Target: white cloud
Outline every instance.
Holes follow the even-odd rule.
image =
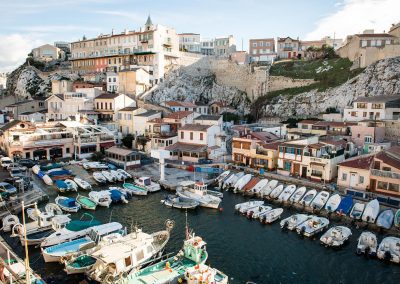
[[[332,14],[327,16],[319,21],[315,29],[306,35],[306,40],[312,40],[319,39],[325,36],[332,36],[335,34],[336,38],[344,38],[348,35],[359,33],[366,29],[373,29],[378,32],[388,31],[391,25],[400,21],[400,0],[345,0],[342,2],[337,2],[335,6],[337,10]]]
[[[11,71],[24,62],[28,55],[34,47],[41,45],[44,42],[31,35],[12,34],[8,35],[0,35],[0,72]]]

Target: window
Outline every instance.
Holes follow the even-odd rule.
[[[389,185],[388,190],[391,191],[395,192],[399,192],[399,184],[395,184],[389,183]]]
[[[112,103],[110,101],[109,106],[110,108],[108,109],[112,110]]]
[[[257,47],[257,43],[255,41],[253,44],[253,47]]]
[[[379,181],[378,180],[377,187],[379,189],[385,189],[385,191],[388,187],[388,183],[387,182]]]
[[[391,44],[391,40],[386,40],[385,43],[386,45],[390,45]]]
[[[377,46],[382,46],[382,40],[377,40],[376,43]]]
[[[100,106],[101,106],[100,109],[103,109],[103,103],[101,101]]]
[[[284,168],[286,171],[290,171],[291,169],[291,163],[287,161],[285,161]]]
[[[66,148],[66,153],[69,154],[70,152],[70,148]]]
[[[342,180],[345,181],[347,180],[347,173],[342,173]]]
[[[389,171],[390,173],[391,169],[390,167],[384,167],[386,166],[382,167],[382,170],[385,171]]]
[[[181,131],[181,139],[184,139],[184,133],[185,132]]]
[[[313,176],[322,178],[323,174],[322,171],[317,170],[313,169],[312,170],[311,175]]]
[[[371,47],[377,46],[376,45],[376,40],[371,40]]]
[[[365,136],[364,138],[364,142],[367,143],[372,143],[372,136]]]
[[[355,111],[351,112],[351,116],[353,117],[357,117],[357,112],[353,112]]]
[[[357,108],[362,108],[363,109],[367,108],[367,104],[365,103],[357,103]]]
[[[359,176],[359,184],[365,183],[364,182],[364,177],[363,176]]]
[[[363,117],[367,117],[367,112],[363,112]]]
[[[203,138],[203,133],[200,133],[200,139],[202,142]]]
[[[301,149],[296,149],[296,153],[297,155],[301,155]]]
[[[190,140],[193,140],[193,132],[190,132]]]
[[[367,41],[366,40],[362,40],[361,42],[361,46],[364,47],[368,46],[367,45]]]

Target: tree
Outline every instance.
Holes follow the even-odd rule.
[[[104,153],[100,152],[94,152],[91,157],[92,160],[95,161],[101,161],[103,160],[105,156]]]
[[[130,149],[132,149],[132,148],[134,137],[132,134],[127,134],[126,136],[122,138],[122,142],[124,146]]]
[[[141,144],[142,151],[145,151],[145,147],[147,143],[149,140],[144,136],[138,136],[137,138],[137,142],[140,146]]]

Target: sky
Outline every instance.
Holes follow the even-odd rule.
[[[147,16],[151,14],[152,22],[175,28],[178,33],[187,32],[200,33],[202,37],[209,38],[221,36],[232,35],[236,38],[237,48],[247,50],[249,38],[285,37],[289,36],[306,40],[316,40],[326,36],[344,38],[350,34],[359,33],[366,29],[374,29],[379,32],[388,31],[391,25],[400,21],[400,0],[305,0],[301,1],[291,0],[282,1],[274,0],[154,0],[150,1],[124,0],[0,0],[0,10],[2,14],[0,18],[0,72],[11,71],[23,62],[32,48],[47,43],[52,44],[56,41],[76,41],[84,35],[88,38],[94,37],[102,33],[110,33],[113,28],[117,33],[125,29],[136,30],[145,23]]]

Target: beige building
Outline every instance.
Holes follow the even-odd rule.
[[[214,55],[221,57],[225,57],[229,56],[232,52],[236,51],[236,43],[234,38],[232,34],[227,37],[217,38],[215,38],[214,43]]]
[[[201,49],[200,34],[192,33],[182,33],[178,35],[179,37],[179,50],[185,52],[200,53]]]
[[[116,115],[120,109],[127,107],[136,107],[136,101],[124,94],[105,93],[98,96],[94,99],[94,110],[99,114],[98,118],[100,122],[112,122],[116,120]]]
[[[65,54],[64,51],[59,48],[49,44],[45,44],[45,45],[40,46],[32,50],[32,54],[33,58],[43,60],[63,59],[65,58]]]
[[[86,93],[72,92],[65,92],[67,93],[51,95],[46,101],[48,106],[47,119],[58,120],[63,120],[69,117],[73,117],[80,112],[85,111],[93,111],[94,108],[93,103],[93,98],[88,97]]]
[[[250,62],[263,62],[272,63],[275,59],[277,55],[276,53],[275,44],[275,39],[273,38],[265,38],[263,39],[250,39],[249,42],[249,52]]]
[[[148,72],[142,68],[131,68],[131,69],[118,72],[118,92],[129,95],[137,96],[145,92],[150,86],[150,76]]]
[[[63,94],[67,92],[72,92],[74,88],[73,87],[73,83],[71,80],[64,78],[59,78],[61,79],[56,79],[51,81],[52,93],[53,94]]]
[[[297,58],[299,54],[300,48],[300,41],[297,39],[292,39],[291,37],[281,38],[278,37],[277,42],[277,51],[279,59],[286,59]]]
[[[370,181],[370,170],[373,164],[374,156],[372,155],[366,155],[364,156],[360,156],[348,159],[338,164],[338,172],[337,185],[342,188],[348,188],[365,191],[369,187]]]
[[[118,119],[119,130],[123,135],[132,134],[135,136],[140,136],[146,134],[146,123],[151,120],[161,118],[161,112],[153,110],[147,110],[142,108],[130,107],[126,107],[119,110],[117,115]]]
[[[41,99],[33,99],[31,100],[27,100],[19,102],[13,103],[15,104],[7,105],[5,108],[5,110],[11,118],[16,119],[18,119],[19,115],[24,113],[31,112],[44,111],[47,107],[47,103],[45,100]]]

